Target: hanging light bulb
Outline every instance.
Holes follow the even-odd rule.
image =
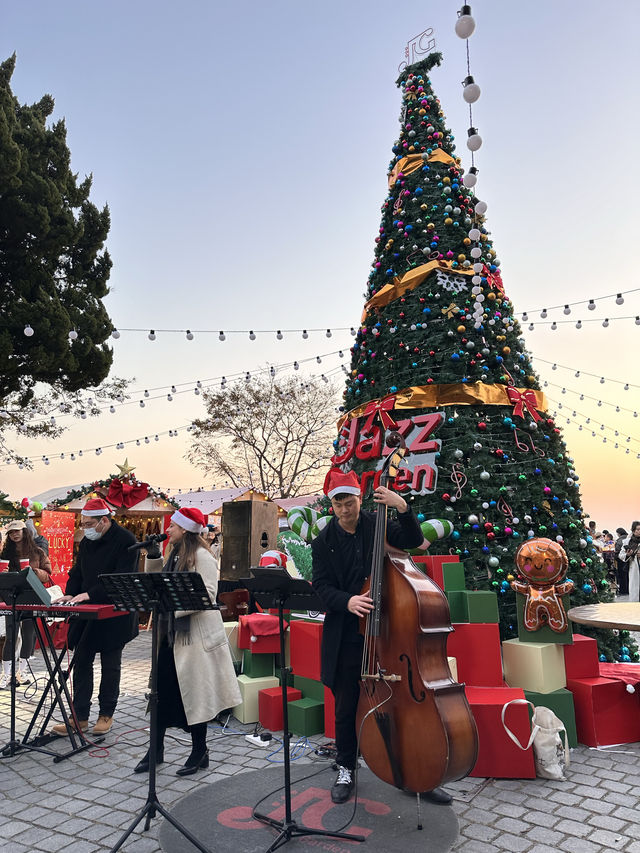
[[[277,332],[276,336],[277,340],[282,340],[283,338],[283,336],[281,330],[277,330]]]
[[[350,329],[350,333],[352,336],[356,336],[356,331],[354,327],[351,327]]]
[[[479,201],[475,204],[474,209],[475,213],[479,215],[484,215],[487,210],[487,203],[483,201]]]
[[[550,328],[552,329],[550,330],[557,330],[557,323],[554,321],[553,321]]]
[[[534,324],[532,323],[530,323],[528,327],[529,331],[533,331],[534,329]]]
[[[309,336],[307,331],[305,328],[302,332],[302,338],[306,340]]]
[[[477,177],[478,171],[476,167],[472,166],[464,176],[463,179],[463,183],[465,187],[470,188],[474,187],[477,182]]]
[[[615,301],[617,305],[621,305],[624,303],[624,299],[621,293],[618,293]]]
[[[547,317],[547,310],[546,308],[541,311],[540,316],[542,319],[546,319]]]
[[[579,320],[578,320],[575,325],[576,329],[581,329],[582,327],[582,322]]]
[[[145,389],[144,393],[144,397],[147,398],[149,398],[149,391]]]
[[[331,329],[327,329],[326,332],[326,337],[331,339],[332,335]]]
[[[154,330],[150,330],[149,334],[148,335],[148,339],[151,341],[155,341],[156,339],[156,335]]]
[[[482,145],[482,139],[478,133],[476,127],[470,127],[468,130],[467,148],[473,152],[479,150]]]
[[[609,326],[609,319],[607,318],[606,317],[602,324],[602,326],[606,328],[607,327]]]
[[[220,341],[224,341],[227,339],[223,330],[220,330],[219,335],[219,339]]]
[[[588,309],[591,310],[595,310],[596,306],[595,301],[592,299],[590,299],[588,303]]]
[[[318,356],[316,357],[316,361],[319,365],[322,361],[322,360],[320,356]]]
[[[110,405],[109,410],[111,414],[115,413],[115,407],[112,405]]]
[[[34,331],[30,324],[27,324],[24,328],[23,332],[25,336],[30,337],[34,335]]]
[[[249,339],[253,341],[256,340],[256,336],[253,330],[250,330],[249,335]]]
[[[635,319],[635,323],[636,325],[640,325],[640,316],[636,316]]]
[[[299,363],[296,361],[295,360],[293,364],[294,370],[299,370]]]
[[[193,333],[189,330],[187,330],[186,333],[186,339],[190,341],[194,339],[194,337]]]
[[[605,382],[605,378],[603,377],[601,377],[599,381],[600,381],[600,384],[604,384]]]
[[[139,403],[140,408],[144,408],[145,406],[144,400],[140,400]]]
[[[455,32],[461,39],[466,40],[474,33],[476,24],[474,19],[471,14],[471,7],[468,5],[463,5],[461,9],[458,13],[458,18],[455,24]]]
[[[571,313],[571,309],[569,305],[567,304],[565,304],[563,311],[564,314],[566,315],[570,315]]]
[[[344,356],[344,354],[342,350],[339,350],[338,353],[340,359],[341,357],[341,360]]]
[[[221,380],[221,388],[223,388],[226,386],[227,382],[226,378],[224,375]]]
[[[74,329],[73,329],[69,331],[68,336],[69,340],[72,341],[76,340],[78,338],[78,334],[76,330]]]
[[[463,98],[468,104],[474,103],[479,99],[481,92],[480,87],[475,82],[473,76],[467,76],[462,84],[464,88],[463,91]]]
[[[111,334],[111,337],[114,339],[119,339],[120,337],[120,332],[116,329],[114,328]]]

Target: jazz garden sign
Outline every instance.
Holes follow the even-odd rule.
[[[433,412],[393,421],[388,410],[377,404],[372,410],[368,407],[363,417],[353,417],[345,421],[340,431],[336,452],[331,461],[334,466],[349,470],[356,460],[373,463],[373,468],[364,470],[361,476],[362,496],[366,495],[370,487],[374,490],[379,483],[383,461],[393,450],[385,445],[385,428],[389,426],[403,436],[407,446],[407,454],[403,460],[406,466],[400,469],[391,487],[401,494],[427,495],[436,490],[438,470],[435,459],[441,448],[441,440],[432,437],[444,421],[444,412]],[[380,415],[384,427],[372,425],[376,414]]]

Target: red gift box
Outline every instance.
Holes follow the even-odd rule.
[[[258,695],[259,721],[264,728],[273,731],[282,731],[284,727],[283,720],[282,691],[278,686],[277,688],[268,688],[260,690]],[[292,687],[287,687],[287,701],[290,702],[303,698],[301,691]]]
[[[309,679],[320,681],[321,665],[321,645],[323,624],[319,622],[307,622],[295,619],[290,626],[290,645],[291,667],[294,674]]]
[[[599,658],[597,644],[595,639],[576,633],[573,636],[573,644],[563,644],[565,664],[566,679],[587,678],[599,677]]]
[[[499,627],[497,623],[455,623],[453,632],[448,635],[447,655],[455,657],[457,661],[457,673],[459,682],[475,686],[500,687],[504,684],[503,678]]]
[[[622,743],[632,743],[640,740],[640,705],[637,691],[633,693],[628,692],[626,684],[621,680],[599,677],[567,679],[567,689],[573,693],[577,734],[579,743],[594,747]]]
[[[422,568],[431,579],[439,586],[441,590],[444,590],[444,580],[442,568],[443,564],[459,562],[459,557],[450,555],[432,555],[417,556],[412,556],[413,561],[420,564]]]
[[[255,613],[246,615],[240,615],[239,619],[238,642],[238,648],[250,650],[257,653],[279,653],[280,646],[278,617],[262,613]]]
[[[335,701],[333,693],[329,688],[325,687],[324,690],[324,721],[325,729],[324,733],[326,738],[335,739]]]
[[[465,692],[478,729],[478,757],[470,776],[479,777],[508,778],[535,778],[535,767],[532,747],[526,750],[520,749],[511,739],[505,730],[501,719],[503,705],[514,699],[525,699],[524,692],[521,688],[508,688],[466,687]],[[531,733],[529,705],[511,705],[506,713],[505,722],[523,746],[527,744]]]

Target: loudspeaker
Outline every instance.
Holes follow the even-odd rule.
[[[263,551],[277,548],[278,522],[278,505],[269,501],[239,501],[222,504],[222,536],[221,579],[234,579],[248,576],[248,571],[251,566],[257,566]]]

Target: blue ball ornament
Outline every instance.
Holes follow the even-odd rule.
[[[603,654],[602,653],[599,657],[599,661],[602,662],[606,662],[607,660],[606,656]]]
[[[460,538],[460,533],[458,532],[460,531],[454,530],[451,535],[452,539],[456,540]]]
[[[451,356],[451,360],[453,361],[457,361],[460,359],[460,355],[457,353],[453,353]]]
[[[420,522],[424,521],[426,518],[424,514],[422,513],[418,513],[417,516],[417,520]]]
[[[391,393],[395,393],[398,391],[398,387],[394,385],[395,386],[391,386],[390,389],[389,389]]]
[[[594,591],[589,583],[585,583],[582,587],[583,593],[584,591],[586,594],[590,594]]]

